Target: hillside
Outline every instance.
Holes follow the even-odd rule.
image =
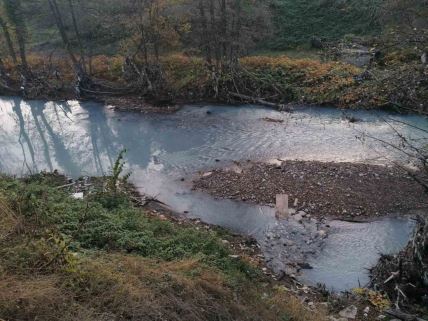
[[[269,47],[277,50],[291,48],[304,45],[309,45],[312,38],[318,38],[330,41],[335,41],[339,40],[346,35],[351,35],[366,36],[380,34],[381,28],[378,17],[381,1],[377,0],[277,0],[272,4],[273,12],[274,29],[273,36],[268,42]]]

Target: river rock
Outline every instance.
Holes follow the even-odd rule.
[[[324,230],[320,230],[317,232],[318,236],[323,238],[327,236],[327,232]]]
[[[287,246],[292,246],[296,243],[290,240],[285,240],[284,245]]]
[[[303,218],[302,214],[300,212],[296,214],[293,216],[293,219],[297,221],[298,222],[302,222]]]
[[[355,319],[358,312],[358,308],[356,306],[352,305],[351,305],[339,312],[339,315],[344,318],[351,319]]]

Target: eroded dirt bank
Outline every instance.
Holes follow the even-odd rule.
[[[194,189],[205,191],[219,198],[227,198],[267,205],[274,205],[276,194],[289,194],[290,206],[303,211],[313,216],[346,219],[366,219],[372,217],[408,212],[410,210],[427,208],[428,204],[424,190],[404,171],[396,168],[364,164],[346,163],[326,163],[311,161],[286,161],[274,165],[272,164],[254,163],[240,164],[232,170],[217,169],[202,175],[194,181]]]

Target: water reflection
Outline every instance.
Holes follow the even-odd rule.
[[[12,99],[12,109],[17,118],[17,122],[19,126],[19,137],[18,141],[21,147],[23,154],[23,162],[30,171],[32,167],[28,164],[27,160],[26,149],[22,140],[25,142],[31,157],[32,165],[36,167],[35,154],[34,149],[29,135],[26,130],[25,122],[21,107],[22,100],[17,99]]]
[[[84,174],[104,174],[110,169],[119,151],[123,148],[128,148],[127,157],[130,167],[145,171],[152,162],[163,166],[162,171],[175,177],[217,165],[218,161],[279,158],[287,159],[313,159],[325,161],[361,161],[379,163],[388,162],[391,157],[402,157],[378,143],[367,139],[363,144],[354,137],[364,132],[388,141],[396,138],[391,128],[380,117],[391,117],[386,114],[357,111],[350,114],[362,122],[352,124],[342,119],[342,111],[325,108],[305,108],[293,114],[286,114],[253,106],[232,108],[204,106],[199,108],[188,107],[173,115],[151,116],[129,113],[116,113],[95,103],[83,103],[73,102],[55,103],[39,101],[26,102],[14,97],[0,99],[1,148],[0,165],[4,171],[21,174],[29,171],[50,170],[57,169],[73,176]],[[418,116],[393,116],[398,119],[427,129],[426,119]],[[397,129],[416,140],[422,133],[416,129],[397,123]],[[261,120],[265,117],[279,119],[284,123],[271,123]]]

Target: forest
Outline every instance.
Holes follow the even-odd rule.
[[[378,107],[425,113],[427,97],[426,86],[427,12],[426,1],[410,0],[370,0],[356,1],[330,0],[302,1],[290,0],[237,1],[192,0],[186,1],[150,0],[132,1],[96,0],[84,1],[62,0],[14,1],[3,0],[0,15],[2,51],[0,56],[1,90],[6,93],[19,93],[29,98],[74,96],[110,100],[120,104],[119,96],[140,105],[142,101],[158,104],[207,100],[230,102],[264,102],[281,106],[293,103],[316,103],[350,108],[361,107]],[[361,55],[368,61],[362,65],[349,64],[348,54],[358,60]]]

